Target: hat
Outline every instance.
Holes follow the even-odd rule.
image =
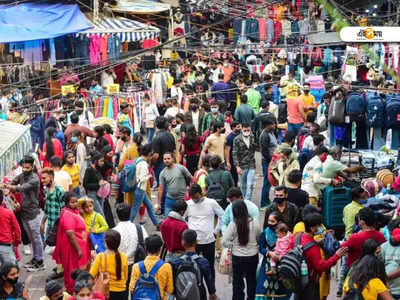
[[[93,199],[86,196],[83,197],[82,196],[79,200],[78,198],[78,208],[81,209],[85,203],[90,202],[94,203],[94,200]]]
[[[395,228],[392,232],[392,237],[396,242],[400,242],[400,228]]]
[[[49,281],[48,281],[45,286],[45,290],[46,296],[50,298],[52,296],[59,291],[63,289],[62,285],[57,281],[53,280]]]

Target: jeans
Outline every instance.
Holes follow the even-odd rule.
[[[341,259],[340,264],[341,262],[340,269],[340,273],[338,285],[338,293],[342,294],[342,291],[345,280],[349,271],[349,269],[347,265],[347,257],[345,256],[344,255]]]
[[[295,124],[289,123],[288,124],[288,131],[292,131],[295,132],[296,136],[298,133],[298,132],[300,129],[304,124],[304,123]]]
[[[134,197],[131,214],[130,219],[132,221],[133,221],[137,214],[143,202],[145,206],[146,206],[148,214],[151,220],[156,227],[159,223],[159,221],[154,212],[152,204],[146,192],[146,191],[143,190],[139,188],[136,188],[134,192]]]
[[[247,292],[247,299],[252,300],[255,298],[255,294],[257,281],[256,276],[257,272],[258,258],[258,254],[253,256],[238,256],[232,255],[232,261],[233,283],[233,293],[232,300],[245,300],[244,287],[244,279],[246,280]]]
[[[98,194],[94,191],[89,191],[88,193],[87,191],[87,196],[92,199],[93,199],[94,205],[94,211],[101,214],[104,218],[105,217],[104,212],[104,199],[101,198],[96,195]]]
[[[152,139],[154,135],[155,129],[153,128],[146,128],[146,130],[147,142],[150,143],[152,142]]]
[[[241,190],[245,200],[251,201],[253,192],[254,184],[255,169],[242,169],[242,173],[243,174],[239,175],[240,187]]]
[[[329,136],[329,143],[331,147],[335,146],[336,142],[335,142],[334,125],[330,124],[328,124]]]
[[[169,213],[170,212],[171,212],[176,201],[177,200],[168,196],[166,196],[165,199],[164,216],[165,217],[167,217]]]
[[[263,184],[262,190],[261,207],[265,207],[269,205],[270,203],[269,195],[270,191],[271,185],[268,180],[268,168],[270,161],[268,161],[263,158],[262,161],[262,167],[264,179]]]
[[[73,193],[74,191],[77,195],[78,199],[81,197],[80,187],[79,186],[77,187],[74,189],[73,188]]]
[[[158,187],[159,185],[159,178],[161,171],[165,168],[165,164],[161,161],[162,162],[158,161],[154,167],[154,174],[156,179],[157,185]]]
[[[380,148],[386,144],[386,130],[383,128],[373,128],[373,139],[372,148],[375,150],[380,150]]]
[[[211,242],[213,243],[205,244],[197,244],[196,247],[196,251],[198,255],[202,254],[202,256],[208,260],[210,266],[211,272],[211,277],[213,282],[215,282],[215,242]]]
[[[13,250],[13,246],[11,244],[9,245],[0,245],[0,253],[1,263],[6,262],[10,262],[16,264],[17,262],[15,254]]]
[[[34,219],[30,220],[28,220],[22,219],[22,222],[28,236],[31,242],[32,246],[33,254],[33,258],[37,261],[43,261],[43,246],[42,239],[40,233],[41,215],[37,215]]]
[[[168,251],[165,257],[165,261],[167,262],[171,262],[175,260],[180,258],[183,254],[184,253],[176,253],[178,252],[173,253]]]
[[[396,150],[399,148],[400,133],[399,129],[397,129],[393,128],[392,131],[392,138],[391,149]]]

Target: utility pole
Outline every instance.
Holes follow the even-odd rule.
[[[93,0],[93,20],[94,22],[98,21],[99,17],[99,0]]]

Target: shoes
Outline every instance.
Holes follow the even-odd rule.
[[[28,268],[34,266],[34,265],[36,262],[36,261],[33,257],[32,260],[31,260],[25,264],[24,263],[23,267]]]
[[[32,266],[27,268],[27,271],[30,272],[36,272],[41,271],[45,269],[45,264],[44,266],[43,260],[41,261],[35,261],[33,265]]]
[[[59,279],[64,277],[64,272],[56,273],[58,272],[54,272],[45,280],[48,281]]]
[[[24,249],[23,251],[24,255],[30,255],[32,254],[31,250],[30,245],[24,245]]]

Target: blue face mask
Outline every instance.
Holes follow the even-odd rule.
[[[322,235],[324,232],[323,227],[319,227],[316,233],[314,234],[317,235]]]
[[[369,199],[363,199],[358,201],[360,205],[361,204],[362,205],[367,204],[368,200]]]
[[[77,143],[78,142],[78,138],[76,137],[71,137],[71,142],[73,143]]]

